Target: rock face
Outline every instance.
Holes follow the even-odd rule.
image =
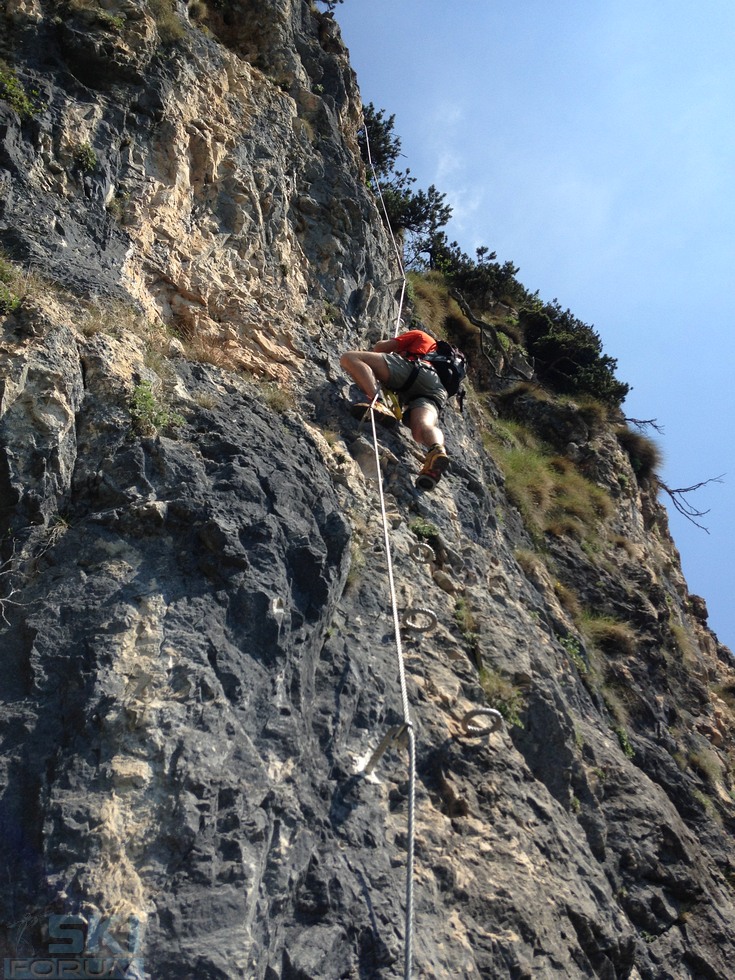
[[[95,955],[115,958],[119,977],[319,980],[404,977],[407,814],[411,788],[405,747],[393,743],[368,776],[364,765],[403,715],[371,430],[350,419],[339,353],[390,332],[397,270],[356,149],[360,96],[334,20],[297,0],[259,0],[205,11],[125,2],[96,5],[4,0],[0,113],[0,278],[13,298],[2,309],[0,428],[2,739],[0,758],[1,913],[5,976],[34,976],[27,963]],[[735,953],[732,658],[707,628],[705,603],[688,592],[655,490],[638,478],[613,428],[570,403],[559,407],[526,393],[505,406],[555,444],[560,469],[576,467],[601,496],[592,537],[573,522],[540,532],[517,505],[485,439],[489,417],[477,392],[462,417],[450,408],[445,422],[454,468],[434,495],[413,488],[420,453],[405,431],[380,433],[379,452],[399,610],[428,607],[438,620],[431,631],[400,630],[416,749],[414,977],[729,978]],[[463,731],[465,713],[490,705],[506,715],[503,730],[485,737]],[[32,107],[11,101],[8,77],[18,80]]]

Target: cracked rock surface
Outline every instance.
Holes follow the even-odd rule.
[[[256,978],[260,980],[386,980],[403,976],[409,772],[405,745],[391,743],[370,775],[363,771],[387,732],[404,720],[376,474],[380,466],[399,610],[429,609],[434,628],[400,630],[416,747],[414,976],[426,978],[730,978],[735,951],[732,657],[707,627],[705,602],[688,592],[662,505],[637,476],[610,428],[590,426],[578,408],[520,401],[515,410],[563,452],[572,440],[575,461],[612,502],[593,549],[572,534],[533,536],[483,438],[488,411],[479,393],[443,420],[453,467],[432,495],[414,489],[422,455],[405,430],[379,431],[377,460],[369,425],[352,420],[339,355],[383,336],[394,312],[395,269],[357,150],[360,96],[334,20],[295,0],[244,3],[240,19],[212,11],[207,30],[176,8],[182,34],[174,44],[147,6],[133,1],[100,10],[33,1],[0,4],[4,51],[22,83],[39,91],[39,110],[26,120],[0,99],[0,246],[23,278],[21,307],[0,314],[0,653],[4,676],[0,692],[0,930],[5,958],[47,957],[52,915],[105,925],[130,978]],[[568,599],[626,627],[594,646]],[[506,717],[501,730],[481,737],[462,728],[466,713],[489,706]],[[85,172],[78,150],[88,144],[97,162]]]

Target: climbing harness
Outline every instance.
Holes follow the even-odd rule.
[[[383,386],[382,391],[389,408],[400,423],[403,417],[403,410],[398,399],[396,392]]]

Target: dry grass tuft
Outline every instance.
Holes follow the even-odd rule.
[[[507,494],[519,510],[530,533],[537,537],[547,533],[560,537],[569,535],[580,541],[592,544],[598,541],[601,523],[612,514],[613,503],[605,491],[582,475],[570,460],[550,453],[541,441],[525,426],[507,421],[494,420],[484,430],[484,445],[504,472]]]
[[[658,446],[649,438],[624,426],[616,428],[615,433],[619,443],[629,456],[630,461],[639,483],[647,483],[654,479],[663,461],[662,454]]]
[[[286,412],[295,410],[296,406],[295,398],[292,392],[276,383],[269,383],[264,386],[264,399],[266,404],[274,411],[279,414],[285,414]]]
[[[418,316],[433,333],[443,336],[445,321],[450,311],[451,302],[446,287],[440,274],[431,272],[425,275],[409,274],[409,279]]]
[[[207,335],[195,331],[189,327],[179,325],[178,332],[183,344],[187,358],[193,361],[210,364],[223,370],[233,370],[233,359],[228,340],[225,338]]]
[[[576,624],[582,617],[582,608],[575,592],[561,581],[556,580],[553,585],[555,593],[562,607]]]
[[[585,612],[580,619],[580,628],[591,645],[607,656],[631,656],[635,654],[638,642],[635,630],[628,624],[607,616],[599,616]]]
[[[489,705],[499,711],[508,725],[522,727],[521,713],[525,706],[525,699],[522,691],[505,676],[497,671],[485,667],[480,670],[480,683],[486,695]]]

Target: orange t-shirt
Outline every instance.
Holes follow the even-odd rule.
[[[410,330],[396,337],[397,346],[397,353],[402,354],[424,354],[432,352],[436,347],[436,341],[426,333],[420,330]]]

